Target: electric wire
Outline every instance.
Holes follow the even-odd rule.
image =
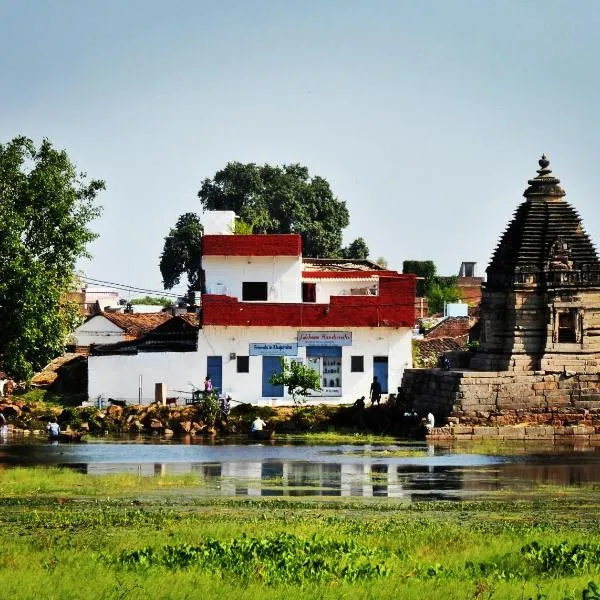
[[[185,294],[179,293],[155,290],[114,282],[94,278],[83,275],[79,275],[79,279],[85,283],[89,283],[95,285],[101,285],[110,286],[118,290],[139,293],[144,293],[149,295],[153,295],[177,298]]]

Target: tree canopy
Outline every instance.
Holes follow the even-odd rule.
[[[320,176],[311,177],[307,168],[298,164],[275,166],[250,163],[230,162],[212,178],[204,179],[198,194],[203,210],[232,210],[244,224],[243,233],[299,233],[303,240],[303,255],[315,258],[368,258],[369,250],[364,240],[360,237],[346,247],[342,248],[342,233],[349,223],[349,215],[345,202],[335,197],[328,182]],[[199,277],[193,275],[200,269],[191,248],[201,236],[200,218],[191,212],[181,216],[166,238],[160,264],[165,288],[170,289],[180,281],[181,274],[187,273],[190,291],[200,284]]]
[[[416,293],[417,297],[427,297],[428,301],[429,312],[434,313],[443,312],[445,303],[458,301],[462,296],[460,289],[456,285],[457,277],[448,277],[438,276],[436,267],[433,261],[429,260],[424,261],[412,260],[405,260],[403,263],[403,273],[411,273],[416,275],[421,278],[417,280]]]
[[[67,337],[77,323],[79,316],[77,303],[69,301],[69,292],[73,289],[75,264],[79,258],[89,256],[86,245],[97,237],[87,226],[101,212],[95,202],[96,196],[104,187],[104,181],[87,179],[85,174],[79,173],[64,150],[56,150],[46,138],[38,148],[29,138],[17,137],[5,144],[0,144],[0,278],[0,352],[1,368],[18,379],[26,379],[63,351]]]
[[[199,216],[194,213],[186,213],[180,216],[174,228],[171,228],[165,239],[159,265],[165,289],[170,289],[179,284],[181,275],[185,273],[188,279],[189,291],[201,291],[201,276],[200,272],[201,258],[201,241],[203,229]]]

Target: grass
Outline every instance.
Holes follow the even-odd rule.
[[[161,477],[139,477],[132,475],[90,476],[65,469],[19,468],[0,471],[0,570],[3,597],[19,599],[129,599],[240,598],[405,599],[441,598],[448,599],[600,599],[590,582],[600,583],[600,501],[595,487],[571,489],[543,486],[530,500],[512,501],[505,497],[478,501],[409,503],[387,499],[218,497],[205,494],[201,480],[192,475]]]
[[[310,432],[299,434],[277,434],[277,441],[288,441],[298,443],[304,443],[308,445],[325,444],[331,445],[348,444],[365,444],[388,445],[397,443],[397,438],[388,436],[381,436],[367,433],[351,432],[346,433],[323,431],[325,432]]]

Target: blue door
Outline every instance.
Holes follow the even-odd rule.
[[[222,392],[222,356],[207,356],[207,375],[211,378],[213,387],[218,393]]]
[[[388,357],[375,356],[373,359],[373,375],[377,377],[382,389],[382,393],[388,393]]]
[[[274,374],[282,372],[280,357],[274,356],[263,356],[262,387],[262,397],[284,397],[284,385],[272,385],[269,381],[270,377]]]

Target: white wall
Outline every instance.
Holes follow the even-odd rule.
[[[167,384],[167,395],[185,397],[186,394],[176,390],[181,390],[190,396],[193,386],[202,387],[205,374],[206,360],[202,361],[198,352],[173,352],[169,353],[147,352],[134,355],[88,356],[88,397],[95,400],[100,394],[106,398],[122,399],[137,405],[138,399],[139,378],[142,374],[142,403],[147,404],[154,401],[155,382]]]
[[[75,329],[72,335],[75,345],[80,346],[88,346],[92,344],[110,344],[119,342],[125,340],[125,334],[123,330],[101,314],[93,317]]]
[[[242,300],[242,281],[267,282],[268,296],[268,302],[302,302],[301,279],[302,262],[300,257],[251,257],[229,256],[204,256],[202,262],[206,278],[206,286],[208,293],[229,295]]]
[[[233,211],[204,211],[201,221],[203,226],[204,235],[215,234],[233,234],[236,216]]]
[[[139,374],[143,376],[143,403],[154,401],[154,383],[166,383],[168,395],[184,397],[184,392],[192,390],[191,384],[201,388],[207,369],[207,356],[222,356],[223,374],[223,392],[231,395],[234,400],[253,404],[288,405],[292,402],[290,395],[275,399],[262,397],[262,356],[249,356],[250,372],[237,374],[237,358],[230,359],[231,352],[241,356],[248,356],[250,343],[271,342],[296,342],[298,329],[289,327],[237,327],[207,326],[199,331],[198,352],[152,353],[141,353],[134,355],[89,356],[88,361],[88,396],[93,399],[101,395],[137,404]],[[373,374],[373,356],[388,356],[388,390],[395,393],[401,382],[404,369],[412,366],[411,333],[410,328],[362,328],[358,329],[336,328],[340,331],[353,331],[352,346],[342,347],[342,397],[313,397],[310,402],[331,404],[352,403],[360,396],[368,397]],[[364,372],[351,373],[351,355],[364,355]],[[307,350],[300,346],[298,355],[305,359]]]
[[[215,355],[223,357],[223,392],[229,394],[235,399],[243,402],[279,405],[291,404],[291,396],[274,399],[262,397],[262,356],[249,356],[250,373],[237,373],[237,359],[229,359],[231,353],[241,356],[249,355],[249,343],[272,342],[296,342],[298,329],[287,327],[235,327],[205,326],[200,332],[198,346],[201,363],[206,369],[206,356]],[[342,397],[314,397],[312,403],[326,403],[331,404],[352,403],[360,396],[368,396],[373,374],[373,356],[388,356],[388,390],[395,393],[400,385],[404,369],[412,367],[411,328],[396,329],[388,328],[333,328],[330,330],[352,331],[352,346],[342,347]],[[350,372],[351,355],[364,355],[364,373]],[[298,356],[306,359],[306,351],[305,347],[299,347]]]

